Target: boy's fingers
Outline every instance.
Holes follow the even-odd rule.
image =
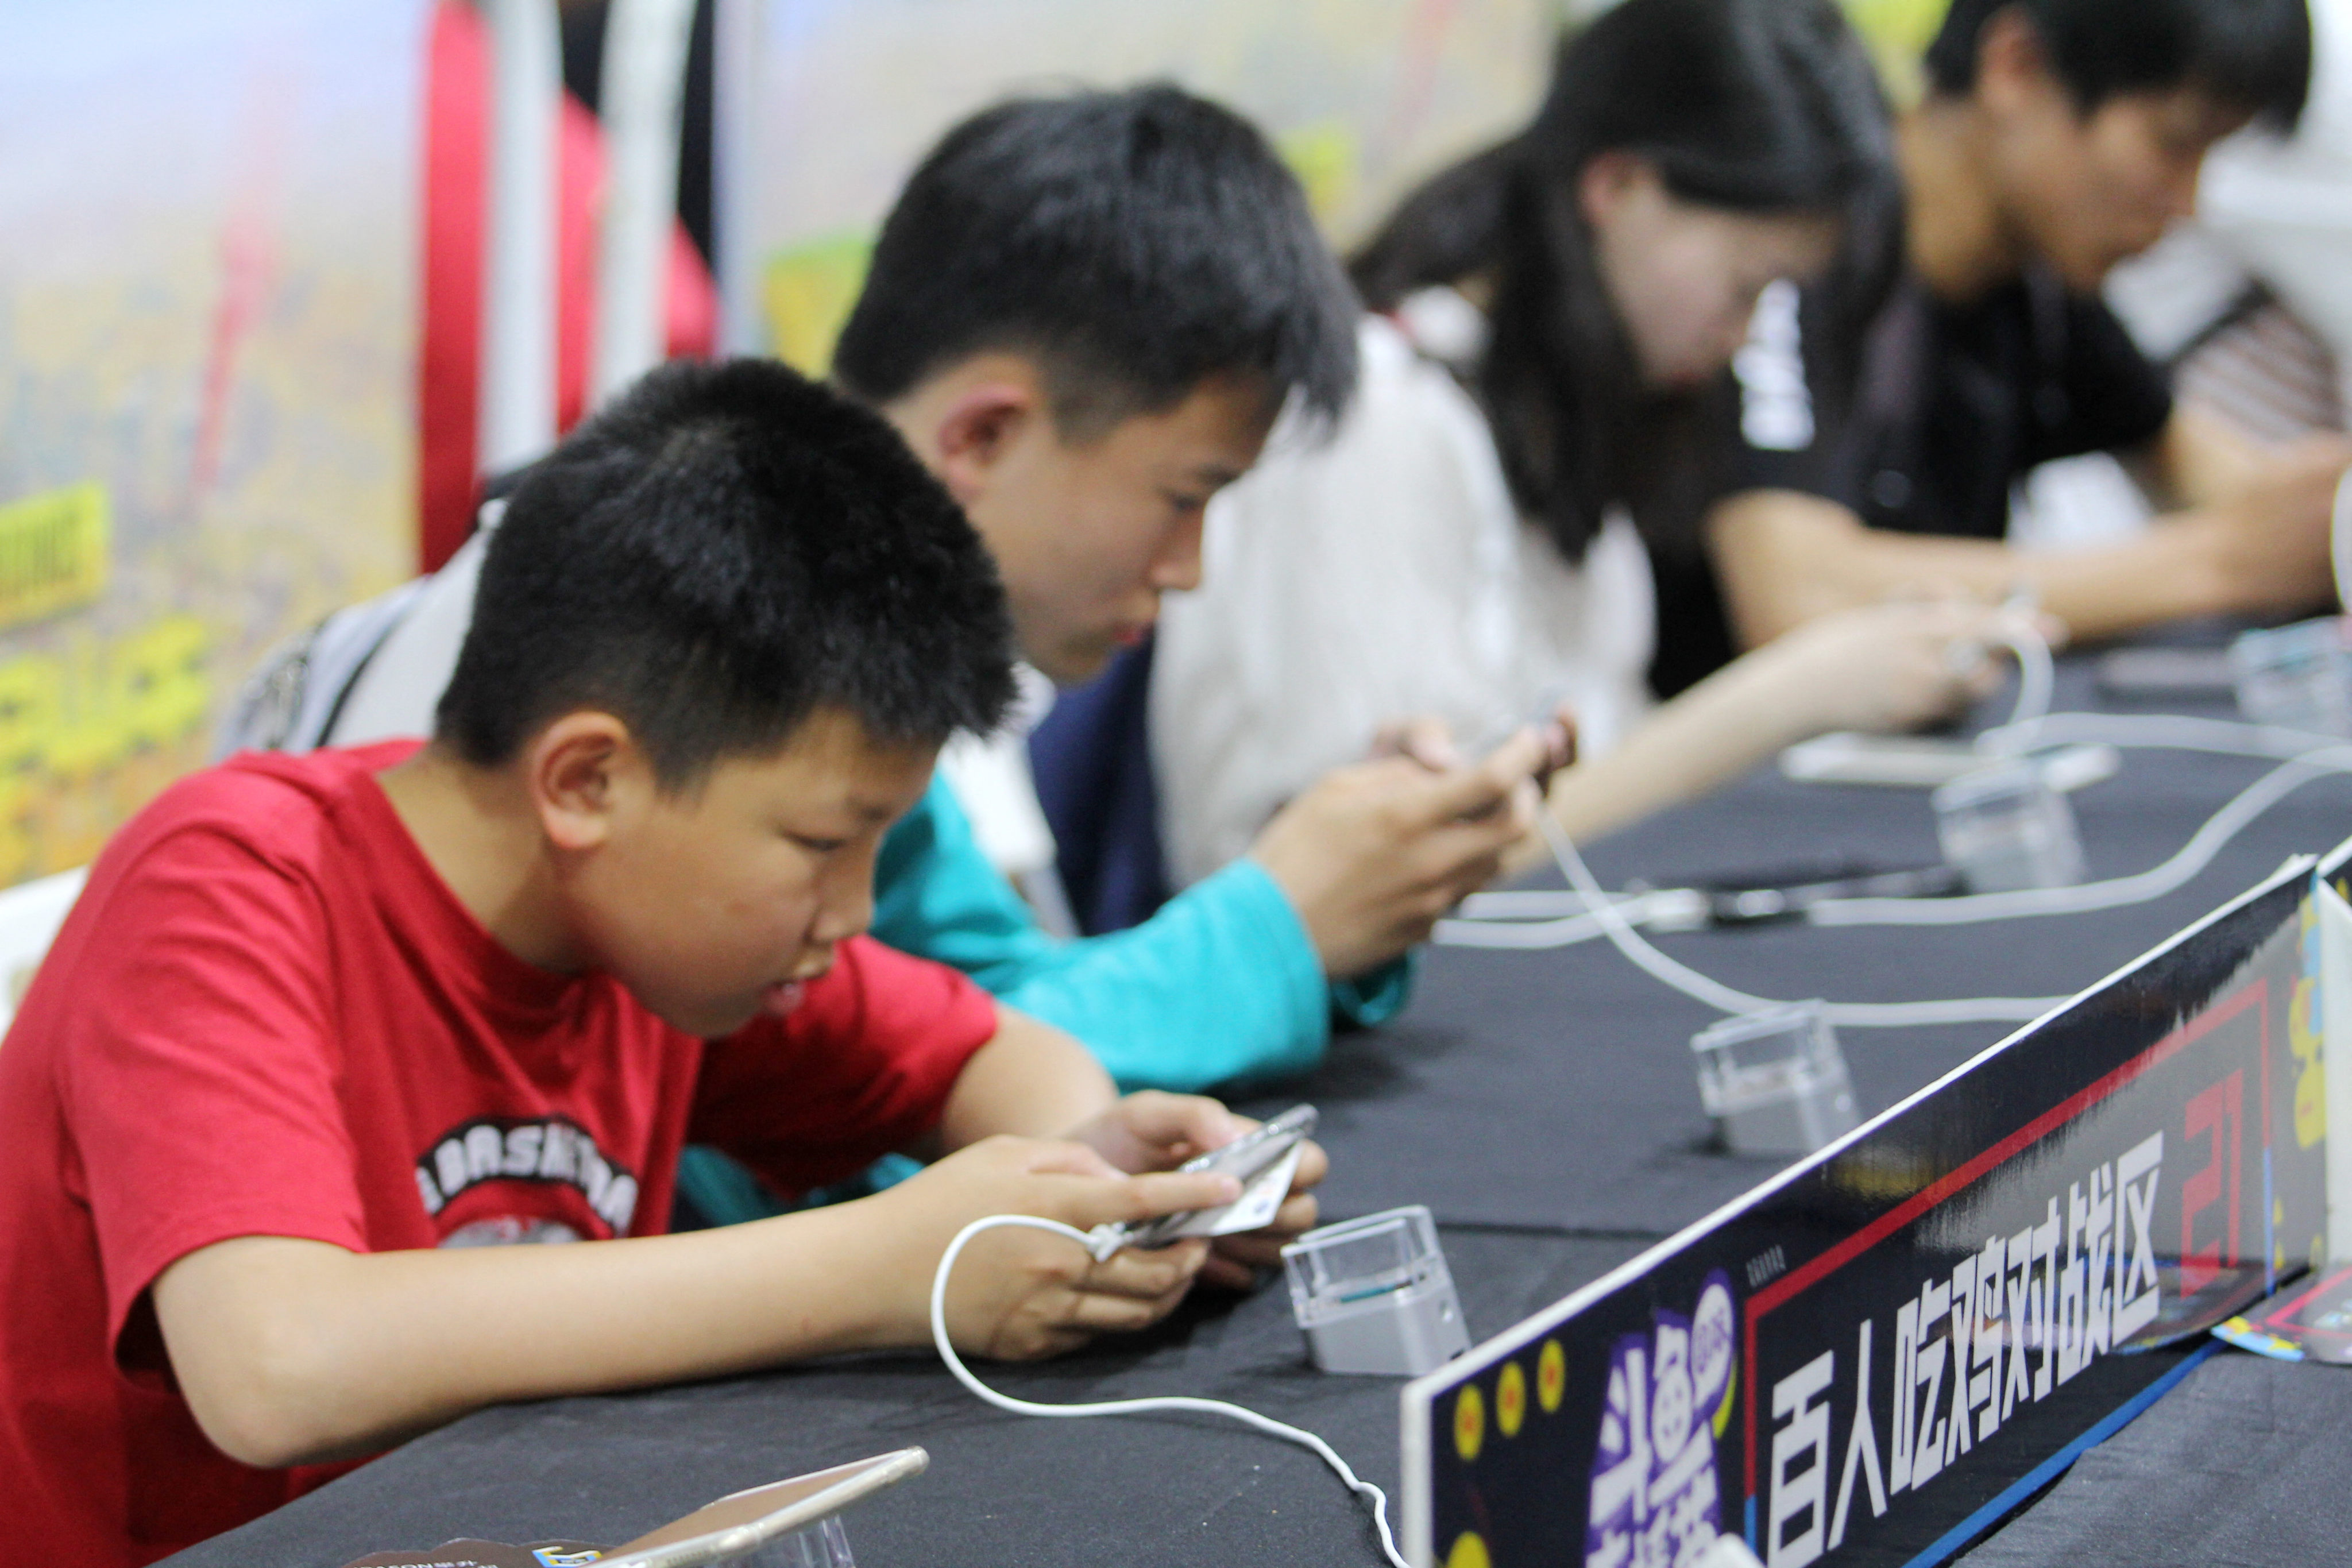
[[[1239,1197],[1243,1184],[1230,1174],[1160,1173],[1126,1178],[1105,1193],[1105,1217],[1132,1222],[1231,1203]]]
[[[1035,1142],[1024,1168],[1034,1173],[1120,1180],[1124,1175],[1095,1149],[1082,1142],[1057,1140]]]
[[[1260,1234],[1286,1240],[1314,1227],[1319,1213],[1319,1203],[1311,1194],[1297,1193],[1285,1200],[1274,1217]]]
[[[1555,771],[1573,764],[1577,759],[1580,738],[1576,710],[1571,704],[1563,702],[1555,709],[1554,717],[1556,731],[1553,760]]]
[[[1427,883],[1450,889],[1457,895],[1483,886],[1496,874],[1503,856],[1534,826],[1534,813],[1542,806],[1531,789],[1522,791],[1516,787],[1502,792],[1483,814],[1454,819],[1429,830],[1423,837]]]
[[[1181,1299],[1181,1295],[1148,1300],[1081,1291],[1071,1298],[1060,1316],[1062,1322],[1090,1333],[1135,1331],[1150,1327],[1167,1315]]]
[[[1531,777],[1549,755],[1549,744],[1533,727],[1523,729],[1478,763],[1433,783],[1422,805],[1424,820],[1433,825],[1451,819],[1477,817],[1504,804],[1519,783]]]
[[[1246,1292],[1254,1289],[1257,1282],[1256,1267],[1249,1260],[1221,1251],[1211,1256],[1197,1277],[1196,1283],[1224,1289]]]
[[[1475,765],[1474,771],[1484,773],[1496,788],[1507,790],[1531,776],[1551,753],[1552,740],[1536,725],[1524,726],[1508,740]]]
[[[1131,1298],[1154,1300],[1183,1288],[1202,1268],[1210,1248],[1202,1238],[1188,1238],[1168,1247],[1156,1249],[1127,1248],[1088,1269],[1077,1289]]]
[[[1281,1265],[1281,1248],[1293,1239],[1289,1235],[1272,1235],[1265,1233],[1250,1233],[1219,1238],[1212,1261],[1237,1265],[1244,1268],[1273,1268]]]
[[[1128,1096],[1121,1103],[1122,1119],[1129,1131],[1141,1142],[1162,1149],[1181,1144],[1196,1153],[1221,1148],[1255,1124],[1233,1113],[1218,1101],[1205,1097],[1147,1091]]]
[[[1448,725],[1442,720],[1427,715],[1408,720],[1384,731],[1375,750],[1375,755],[1391,754],[1406,756],[1434,772],[1444,772],[1460,764],[1461,757]]]

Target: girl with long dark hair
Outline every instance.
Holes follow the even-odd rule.
[[[1211,510],[1203,590],[1169,604],[1155,659],[1152,726],[1172,870],[1185,880],[1236,854],[1278,803],[1406,715],[1442,720],[1460,741],[1556,701],[1573,710],[1587,759],[1555,780],[1550,805],[1572,833],[1591,834],[1707,787],[1810,732],[1907,725],[1948,709],[1988,679],[1984,609],[1914,604],[1850,612],[1748,658],[1654,710],[1645,683],[1654,665],[1672,682],[1672,626],[1659,646],[1655,573],[1703,562],[1696,522],[1708,497],[1717,421],[1743,417],[1726,370],[1744,342],[1794,305],[1790,280],[1843,269],[1841,296],[1866,310],[1897,208],[1885,109],[1869,61],[1830,0],[1627,0],[1560,44],[1547,100],[1525,132],[1438,174],[1411,196],[1351,264],[1367,304],[1357,400],[1327,440],[1287,437]],[[1801,379],[1787,402],[1748,400],[1748,420],[1810,420]]]

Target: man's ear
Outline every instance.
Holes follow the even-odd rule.
[[[625,723],[614,715],[593,710],[566,714],[547,727],[528,747],[525,762],[530,798],[549,842],[559,850],[573,852],[596,848],[609,840],[616,822],[635,810],[656,786],[649,761]]]
[[[2011,5],[1986,19],[1978,39],[1978,59],[1973,95],[1984,108],[1998,116],[2014,115],[2053,92],[2065,90],[2053,74],[2046,45],[2032,21],[2021,7]]]
[[[1605,227],[1642,188],[1659,183],[1654,166],[1637,154],[1616,148],[1593,154],[1577,174],[1578,208],[1588,227],[1597,232]]]
[[[967,507],[986,491],[999,465],[1024,434],[1049,416],[1040,380],[1035,375],[1013,373],[982,375],[957,390],[940,412],[933,433],[935,473],[955,499]]]

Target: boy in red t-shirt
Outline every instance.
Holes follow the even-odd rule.
[[[303,1488],[301,1467],[373,1451],[485,1404],[719,1374],[831,1351],[926,1342],[929,1276],[949,1237],[975,1216],[1019,1211],[1089,1227],[1230,1200],[1232,1181],[1164,1170],[1244,1125],[1205,1099],[1116,1095],[1084,1049],[942,969],[866,942],[873,858],[884,829],[920,796],[943,738],[995,723],[1012,694],[1006,608],[978,538],[885,423],[772,363],[667,366],[564,443],[518,489],[485,565],[477,615],[429,745],[240,758],[172,788],[108,847],[0,1050],[0,1472],[14,1552],[53,1566],[138,1564],[253,1517]],[[950,1331],[971,1351],[1037,1356],[1160,1319],[1185,1292],[1206,1257],[1201,1242],[1094,1263],[1066,1241],[1004,1231],[976,1242],[949,1293]],[[663,1237],[677,1151],[688,1137],[727,1149],[788,1192],[838,1180],[894,1148],[943,1155],[926,1173],[871,1199],[720,1230]],[[1238,1255],[1255,1261],[1313,1217],[1303,1193]]]

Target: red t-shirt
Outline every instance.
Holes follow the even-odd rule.
[[[787,1192],[839,1180],[933,1127],[963,1063],[994,1032],[993,1005],[960,974],[858,939],[792,1015],[708,1045],[668,1027],[604,974],[558,975],[531,967],[501,948],[439,880],[373,776],[414,749],[402,743],[299,757],[249,754],[178,784],[126,826],[105,850],[0,1047],[0,1531],[10,1561],[95,1568],[145,1563],[267,1511],[330,1472],[257,1471],[214,1450],[171,1384],[146,1291],[162,1269],[195,1248],[245,1234],[308,1237],[361,1251],[656,1234],[665,1228],[677,1153],[689,1138],[728,1148]]]

